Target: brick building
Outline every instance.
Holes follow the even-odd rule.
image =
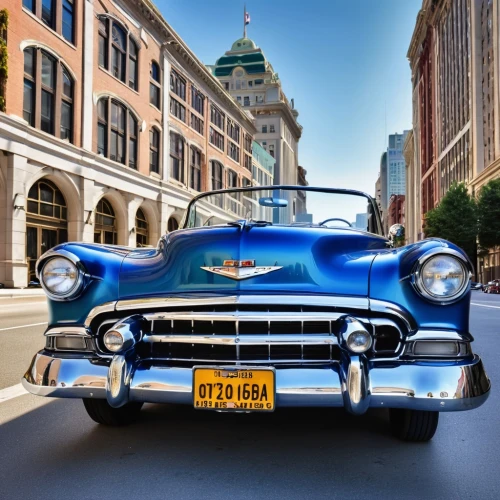
[[[405,225],[405,195],[391,195],[387,211],[387,222],[388,228],[395,224],[401,224]]]
[[[25,286],[34,276],[34,263],[42,253],[55,245],[69,240],[137,246],[156,245],[159,235],[177,228],[191,196],[202,190],[250,184],[252,175],[252,141],[256,131],[253,118],[240,107],[165,21],[151,2],[126,0],[54,0],[43,3],[39,0],[7,1],[5,7],[9,16],[9,26],[5,35],[9,59],[5,98],[6,108],[0,115],[0,282],[8,286]]]
[[[405,145],[405,158],[413,165],[407,179],[407,190],[412,189],[412,200],[407,206],[406,218],[411,221],[411,231],[406,232],[409,243],[422,238],[426,213],[437,205],[454,181],[465,183],[474,197],[489,180],[500,177],[500,128],[497,123],[500,112],[500,93],[498,69],[500,63],[498,3],[491,0],[423,0],[408,51],[408,57],[412,73],[413,95],[413,141]],[[479,260],[476,279],[485,281],[500,275],[500,252],[497,248]]]

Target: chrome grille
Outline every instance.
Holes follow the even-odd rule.
[[[136,347],[137,353],[141,359],[163,360],[171,362],[190,362],[195,363],[225,362],[232,363],[245,362],[274,364],[283,363],[326,363],[341,359],[337,336],[341,318],[348,314],[354,316],[352,311],[342,311],[337,308],[306,306],[266,305],[226,305],[214,304],[176,310],[148,311],[120,311],[120,317],[109,318],[101,322],[96,330],[97,342],[102,354],[108,355],[102,343],[102,336],[117,321],[135,313],[141,314],[144,319],[144,338]],[[374,348],[371,355],[375,357],[391,357],[402,347],[402,328],[394,320],[387,318],[370,318],[367,310],[362,312],[367,316],[355,315],[374,336]]]

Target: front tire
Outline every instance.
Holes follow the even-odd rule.
[[[111,407],[106,399],[92,399],[86,398],[82,400],[87,412],[91,419],[100,424],[110,426],[121,426],[130,424],[134,422],[139,418],[139,413],[144,403],[130,403],[118,408]]]
[[[437,429],[439,418],[439,412],[433,411],[426,411],[402,409],[390,409],[390,419],[392,431],[395,436],[404,441],[413,442],[426,442],[432,439]]]

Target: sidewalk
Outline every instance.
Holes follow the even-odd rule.
[[[45,293],[42,288],[28,288],[20,289],[12,288],[8,289],[7,288],[3,289],[0,289],[0,299],[30,297],[34,297],[45,296]]]

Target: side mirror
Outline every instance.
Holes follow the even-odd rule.
[[[395,224],[390,227],[388,237],[394,247],[399,247],[404,245],[405,241],[405,227],[401,224]]]
[[[285,199],[269,197],[262,197],[258,199],[261,206],[267,207],[280,208],[287,207],[289,202]]]

